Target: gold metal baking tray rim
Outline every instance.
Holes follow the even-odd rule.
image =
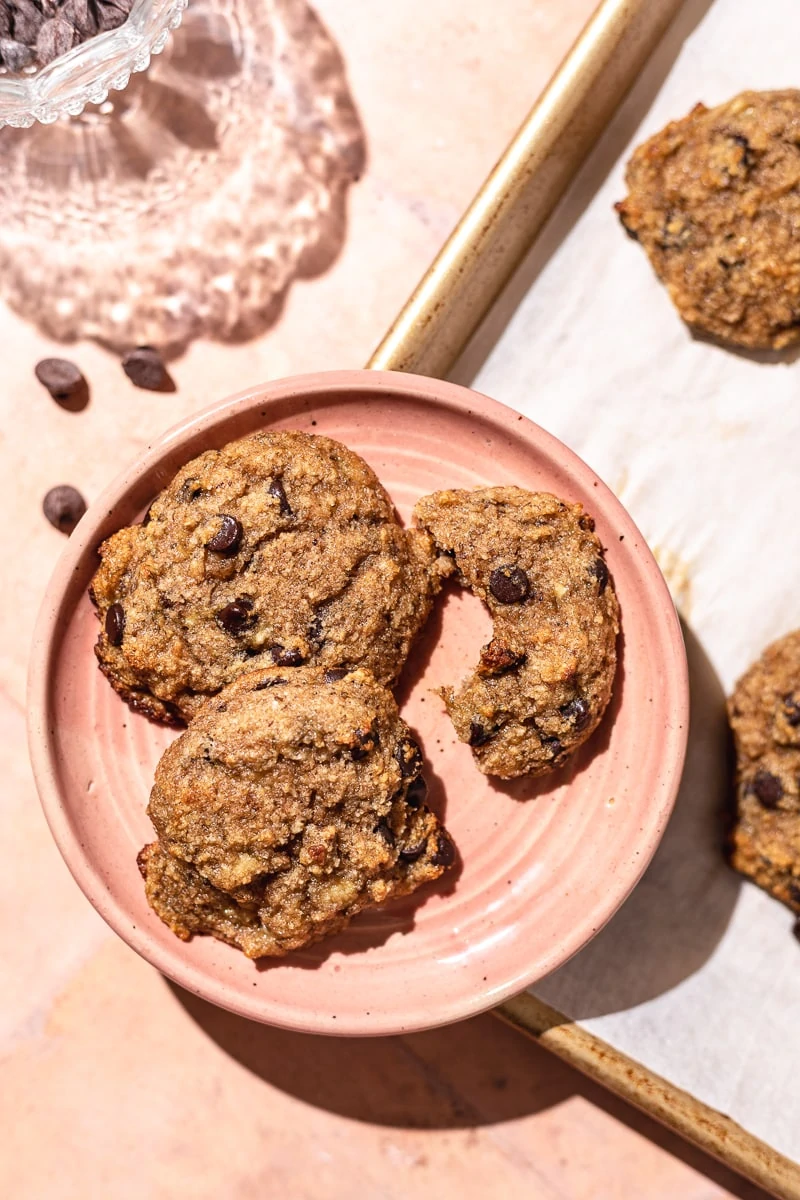
[[[680,0],[603,0],[368,363],[369,368],[414,372],[440,378],[446,376],[506,285],[684,1]],[[800,1200],[800,1167],[751,1135],[735,1123],[615,1049],[526,992],[496,1009],[497,1014],[596,1080],[769,1191],[786,1200]]]

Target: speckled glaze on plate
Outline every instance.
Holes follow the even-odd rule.
[[[45,596],[36,631],[29,680],[29,739],[35,775],[48,822],[69,868],[91,903],[122,938],[162,972],[197,995],[249,1018],[300,1031],[346,1035],[389,1034],[439,1025],[478,1013],[531,984],[567,960],[602,927],[634,887],[656,848],[674,803],[684,759],[688,720],[687,668],[679,622],[662,576],[643,538],[615,497],[571,451],[531,422],[485,396],[451,384],[402,374],[350,370],[273,382],[222,402],[172,429],[97,499],[73,534]],[[345,933],[314,948],[257,965],[211,937],[180,943],[148,908],[134,857],[153,835],[145,810],[156,760],[174,734],[129,711],[100,674],[92,651],[98,624],[86,590],[97,563],[95,547],[109,533],[138,519],[181,464],[204,450],[265,427],[294,428],[331,435],[367,458],[406,520],[418,496],[441,487],[512,483],[582,502],[596,520],[621,605],[620,663],[613,701],[602,725],[567,768],[543,780],[493,781],[477,772],[468,746],[458,743],[434,687],[460,678],[475,661],[491,625],[478,600],[449,588],[407,665],[399,690],[402,711],[423,745],[432,805],[453,834],[462,861],[449,877],[404,901],[360,915]]]

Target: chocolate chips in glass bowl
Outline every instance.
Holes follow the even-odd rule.
[[[99,34],[118,28],[126,21],[134,0],[0,0],[0,64],[9,74],[19,74],[31,67],[44,67],[76,46]]]

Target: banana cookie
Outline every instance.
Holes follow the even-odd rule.
[[[637,149],[629,162],[626,179],[630,195],[616,206],[627,233],[641,243],[683,319],[695,329],[727,343],[751,349],[780,349],[800,341],[800,245],[796,236],[800,217],[800,90],[746,92],[712,110],[699,103],[685,118],[674,122]]]
[[[771,644],[738,683],[727,705],[736,748],[736,820],[731,834],[730,857],[733,866],[800,915],[800,631],[794,632]]]
[[[160,721],[179,724],[189,720],[207,698],[244,671],[274,663],[286,668],[302,665],[368,667],[380,682],[390,684],[398,675],[449,565],[435,559],[431,539],[418,531],[405,531],[397,522],[389,497],[368,465],[355,453],[329,438],[297,432],[263,432],[205,453],[187,464],[152,505],[143,524],[119,530],[100,547],[101,564],[89,590],[102,622],[96,652],[102,671],[131,706]]]
[[[444,687],[441,692],[459,738],[470,745],[481,772],[506,778],[543,774],[561,765],[595,730],[608,703],[616,667],[617,600],[593,521],[578,504],[568,504],[549,494],[508,487],[442,491],[422,499],[415,508],[415,519],[433,538],[439,551],[452,557],[460,582],[486,602],[493,620],[493,639],[483,648],[476,671],[459,687]]]
[[[187,729],[167,750],[158,765],[148,811],[159,839],[138,856],[149,903],[162,920],[184,941],[195,933],[208,933],[241,949],[251,958],[280,955],[341,930],[360,910],[409,893],[438,876],[456,860],[450,836],[423,803],[427,789],[421,776],[422,756],[389,691],[364,669],[302,667],[291,671],[272,667],[244,674],[205,704]]]

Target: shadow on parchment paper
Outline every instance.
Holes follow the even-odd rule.
[[[578,222],[635,133],[645,113],[651,105],[686,41],[711,7],[713,0],[686,0],[639,77],[542,232],[448,376],[452,381],[469,386],[474,380],[525,296],[531,289],[550,259]],[[624,236],[615,213],[609,207],[608,234],[610,238]],[[698,92],[686,106],[687,111],[701,96]],[[701,79],[697,88],[703,90]]]
[[[536,989],[551,1004],[576,1020],[625,1010],[668,991],[704,966],[727,928],[742,881],[724,862],[723,849],[731,793],[733,764],[723,688],[700,643],[689,628],[683,625],[689,668],[691,714],[686,764],[675,809],[654,859],[634,892],[615,916],[585,949]]]
[[[0,296],[18,313],[57,341],[92,338],[119,352],[139,344],[154,344],[170,355],[180,353],[197,336],[236,342],[262,334],[277,320],[292,281],[322,275],[338,257],[346,236],[346,194],[366,166],[365,138],[338,47],[306,0],[192,0],[178,29],[146,72],[133,76],[127,88],[70,120],[23,130],[0,129]]]

